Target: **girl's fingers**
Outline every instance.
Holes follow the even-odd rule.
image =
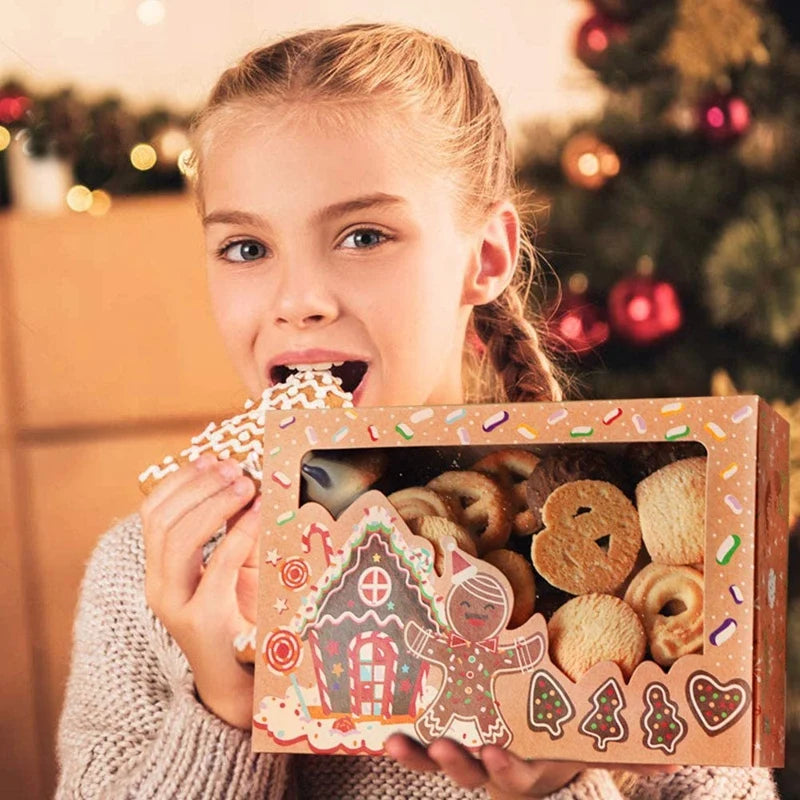
[[[248,558],[258,539],[260,527],[260,498],[257,498],[251,507],[227,533],[218,544],[207,565],[195,595],[195,599],[202,605],[205,601],[220,603],[220,598],[227,597],[234,598],[239,571]]]
[[[388,754],[406,768],[422,772],[439,771],[439,765],[428,756],[426,748],[410,738],[402,734],[394,734],[386,740],[385,747]]]
[[[446,739],[440,739],[433,742],[428,748],[428,755],[448,777],[462,787],[467,789],[474,790],[486,784],[489,779],[488,773],[481,762],[473,757],[462,747],[452,740]]]
[[[162,602],[166,608],[180,608],[190,601],[196,591],[202,575],[202,549],[204,544],[218,531],[232,515],[250,501],[255,491],[253,480],[242,476],[207,499],[184,516],[180,523],[170,530],[163,543],[161,563],[154,567],[154,578],[160,585]]]
[[[480,754],[481,760],[488,774],[493,790],[490,794],[494,800],[500,800],[505,797],[544,797],[568,784],[587,765],[576,762],[559,762],[527,761],[497,746],[487,745],[482,748]]]
[[[142,503],[142,509],[143,515],[147,515],[182,486],[196,478],[201,473],[209,469],[219,460],[214,453],[205,453],[195,460],[184,465],[174,472],[168,475],[154,486],[151,492],[147,495]]]
[[[186,515],[213,495],[232,483],[242,475],[242,469],[237,461],[226,459],[196,472],[190,479],[181,483],[177,489],[162,499],[160,503],[148,511],[146,519],[150,533],[165,533],[182,521]],[[195,469],[193,465],[190,469]]]

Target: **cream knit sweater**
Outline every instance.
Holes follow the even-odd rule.
[[[113,527],[100,541],[87,567],[75,624],[72,663],[58,735],[59,781],[56,798],[108,799],[142,798],[192,800],[196,798],[319,798],[418,798],[426,800],[486,797],[486,793],[462,791],[441,774],[409,772],[388,758],[297,756],[250,753],[250,733],[229,726],[206,710],[195,698],[191,671],[182,652],[146,605],[144,593],[144,555],[140,517],[133,516]],[[778,798],[768,771],[713,768],[686,768],[674,775],[633,781],[623,792],[607,770],[587,770],[567,787],[550,796],[555,800],[591,800],[707,798],[759,800]]]

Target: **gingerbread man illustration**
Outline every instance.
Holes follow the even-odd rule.
[[[512,739],[512,734],[501,713],[494,696],[494,683],[498,675],[505,673],[532,672],[545,652],[544,637],[539,633],[500,644],[500,635],[507,625],[511,612],[510,592],[498,578],[494,569],[484,562],[470,563],[450,544],[452,570],[451,585],[445,600],[445,612],[450,630],[446,636],[424,629],[412,620],[406,624],[404,634],[407,647],[420,658],[442,668],[443,678],[437,696],[415,723],[416,734],[425,744],[445,735],[455,722],[474,723],[482,743],[507,747]]]

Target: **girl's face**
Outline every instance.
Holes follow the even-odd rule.
[[[204,153],[203,200],[209,283],[214,312],[234,364],[253,396],[284,379],[293,366],[342,364],[333,368],[358,405],[456,403],[462,400],[461,354],[470,307],[464,299],[465,276],[479,263],[480,246],[459,228],[452,190],[445,176],[425,165],[416,145],[415,133],[403,118],[361,115],[359,125],[337,125],[304,107],[299,113],[251,112]]]

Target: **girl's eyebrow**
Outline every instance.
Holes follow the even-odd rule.
[[[406,201],[401,197],[381,192],[377,192],[327,206],[315,212],[312,218],[312,223],[317,224],[343,215],[350,212],[369,209],[395,207],[399,205],[405,205]],[[207,227],[213,224],[230,224],[247,225],[255,227],[270,228],[269,223],[264,217],[252,212],[232,210],[219,210],[211,212],[203,217],[203,227]]]

